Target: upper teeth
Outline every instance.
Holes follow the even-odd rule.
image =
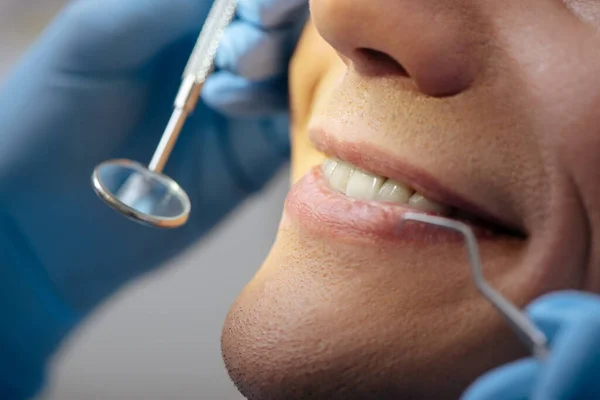
[[[332,159],[327,159],[323,165],[323,172],[329,183],[332,188],[345,194],[350,197],[362,200],[367,200],[384,201],[410,205],[414,208],[429,212],[445,214],[450,211],[449,207],[443,205],[428,199],[416,192],[406,184],[389,179],[366,172],[346,162]]]

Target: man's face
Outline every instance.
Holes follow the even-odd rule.
[[[312,23],[307,26],[291,67],[293,126],[292,190],[288,196],[277,239],[262,268],[233,306],[224,327],[223,353],[232,378],[246,397],[260,399],[368,399],[456,398],[474,378],[490,368],[526,354],[505,323],[474,288],[463,242],[455,234],[414,223],[399,232],[395,229],[404,211],[436,213],[475,222],[486,279],[520,307],[548,291],[570,288],[600,292],[600,156],[600,1],[518,0],[312,0]]]

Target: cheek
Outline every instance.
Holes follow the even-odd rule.
[[[496,314],[474,289],[464,263],[448,263],[429,252],[414,252],[409,249],[383,246],[377,248],[358,247],[350,243],[332,243],[323,238],[305,235],[284,221],[275,245],[262,268],[231,309],[223,331],[223,355],[230,374],[243,394],[250,398],[265,399],[298,398],[378,398],[455,398],[481,372],[496,364],[522,355],[521,347]],[[500,264],[511,265],[515,252],[504,252],[490,266],[491,270],[501,270]],[[462,259],[464,248],[451,259]]]

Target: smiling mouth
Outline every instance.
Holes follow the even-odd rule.
[[[496,222],[446,204],[441,203],[428,198],[411,187],[406,183],[395,180],[363,170],[352,164],[335,158],[329,158],[321,165],[321,171],[330,188],[354,200],[401,206],[404,209],[411,209],[424,213],[443,216],[467,222],[480,232],[484,231],[489,235],[507,235],[517,237],[525,237],[521,232],[511,229]]]
[[[397,216],[407,211],[413,211],[443,216],[466,222],[473,227],[476,232],[485,232],[485,236],[508,236],[521,239],[528,237],[520,227],[498,215],[490,212],[446,187],[425,171],[399,160],[382,150],[366,142],[356,143],[339,141],[325,130],[313,126],[309,131],[309,138],[315,148],[328,157],[311,179],[318,181],[324,192],[332,192],[326,197],[333,198],[332,194],[337,192],[341,206],[343,199],[354,204],[356,209],[361,206],[379,209],[386,214]]]

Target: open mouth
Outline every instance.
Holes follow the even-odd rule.
[[[322,165],[322,173],[332,189],[343,194],[351,199],[374,202],[381,202],[391,205],[395,204],[421,212],[443,216],[467,222],[478,230],[498,235],[507,235],[519,237],[525,237],[522,233],[514,229],[509,228],[497,222],[458,208],[432,200],[411,187],[406,183],[382,176],[363,170],[352,164],[336,158],[328,158]]]
[[[286,201],[287,214],[305,228],[317,234],[325,234],[331,237],[398,241],[402,235],[405,241],[416,243],[455,241],[458,236],[441,227],[416,223],[406,224],[399,233],[399,225],[405,212],[418,212],[451,218],[468,224],[478,238],[495,239],[522,240],[527,237],[518,220],[503,216],[500,211],[490,206],[490,210],[475,199],[469,199],[462,193],[460,181],[453,179],[454,185],[442,182],[420,166],[411,164],[389,151],[369,141],[343,140],[315,124],[308,129],[309,138],[315,149],[325,155],[325,162],[314,168],[292,188]],[[349,132],[348,137],[356,137]]]

